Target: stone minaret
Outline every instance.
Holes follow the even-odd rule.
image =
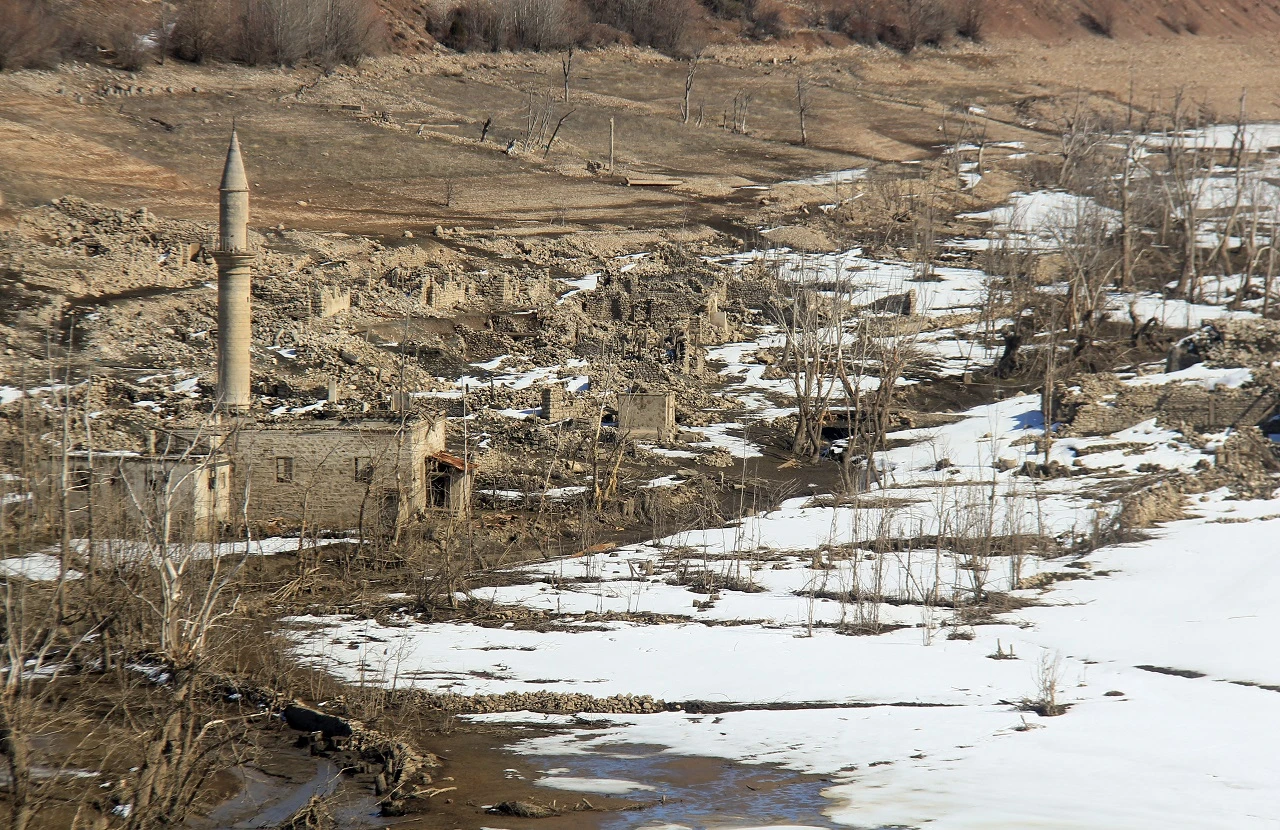
[[[250,373],[251,311],[250,306],[251,265],[256,257],[249,250],[248,240],[249,190],[238,139],[233,128],[220,188],[220,219],[219,242],[213,254],[218,270],[218,408],[225,412],[244,412],[249,408],[251,400]]]

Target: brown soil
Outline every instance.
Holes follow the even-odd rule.
[[[648,51],[616,49],[581,54],[571,102],[554,104],[556,115],[572,110],[551,152],[506,156],[506,143],[523,135],[528,92],[555,89],[559,64],[553,55],[442,55],[381,59],[325,77],[316,69],[280,70],[165,64],[134,75],[84,65],[0,76],[0,195],[24,204],[70,194],[113,204],[145,205],[162,215],[212,221],[220,156],[232,117],[239,120],[255,191],[254,223],[390,234],[459,225],[475,228],[523,226],[530,232],[564,232],[579,226],[668,226],[767,215],[786,206],[739,186],[884,161],[929,157],[968,105],[986,109],[969,119],[993,141],[1020,140],[1043,146],[1052,123],[1025,115],[1035,101],[1083,92],[1123,100],[1132,81],[1139,105],[1183,89],[1230,117],[1243,87],[1271,88],[1280,78],[1272,41],[1187,38],[1178,41],[1081,38],[1050,47],[1022,40],[923,52],[907,58],[886,49],[820,48],[807,52],[781,44],[717,47],[698,73],[693,102],[703,108],[704,126],[682,125],[676,115],[686,66]],[[669,174],[685,182],[674,188],[628,187],[617,177],[588,174],[586,162],[607,160],[609,117],[615,119],[617,172]],[[800,68],[813,78],[814,104],[809,147],[797,146],[793,84]],[[722,118],[740,92],[752,96],[747,136],[720,129]],[[1278,117],[1280,104],[1258,93],[1246,102],[1254,118]],[[485,144],[478,142],[482,122],[495,122]]]

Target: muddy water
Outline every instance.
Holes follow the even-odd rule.
[[[633,792],[627,798],[644,806],[640,809],[596,814],[600,830],[625,830],[673,825],[700,830],[779,826],[831,829],[839,827],[821,813],[830,803],[821,792],[832,784],[831,780],[770,767],[735,764],[718,759],[674,756],[663,752],[664,747],[626,744],[601,747],[602,751],[570,756],[546,756],[525,758],[515,767],[536,770],[533,782],[551,797],[564,791],[544,786],[557,778],[570,778],[633,782],[653,789]]]
[[[235,772],[240,788],[236,796],[221,804],[204,819],[194,823],[200,827],[245,830],[277,827],[305,805],[313,795],[328,797],[335,794],[341,781],[340,769],[328,759],[315,759],[315,771],[311,777],[302,781],[268,773],[253,767],[239,767]],[[388,822],[379,818],[376,800],[371,795],[363,798],[340,799],[328,808],[343,828],[368,828],[385,826]]]

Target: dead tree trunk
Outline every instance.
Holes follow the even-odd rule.
[[[689,120],[691,106],[690,102],[691,94],[698,65],[701,56],[701,52],[696,52],[689,60],[689,65],[685,81],[683,100],[681,108],[681,113],[682,123],[687,124]]]

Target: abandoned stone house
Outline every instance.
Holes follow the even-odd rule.
[[[231,462],[228,497],[237,502],[246,501],[250,523],[275,522],[291,528],[305,525],[339,529],[395,525],[430,510],[461,511],[469,498],[469,484],[461,461],[445,453],[445,421],[360,418],[356,420],[297,420],[267,424],[237,422],[215,439],[219,452]]]
[[[89,504],[90,487],[98,518],[129,514],[156,522],[168,511],[173,539],[215,539],[224,528],[243,525],[293,530],[306,527],[340,531],[391,527],[432,511],[460,513],[470,501],[470,477],[462,459],[445,452],[445,420],[362,418],[358,420],[291,420],[281,423],[257,423],[250,418],[229,418],[200,430],[180,430],[164,437],[166,452],[77,454],[71,461],[73,509],[82,510]]]
[[[68,459],[69,480],[66,493],[73,520],[83,520],[85,529],[92,523],[100,533],[104,527],[126,536],[132,524],[152,522],[153,530],[163,533],[160,520],[167,514],[169,539],[174,542],[213,539],[232,520],[231,467],[225,459],[209,452],[159,453],[152,449],[146,453],[126,452],[73,452]]]

